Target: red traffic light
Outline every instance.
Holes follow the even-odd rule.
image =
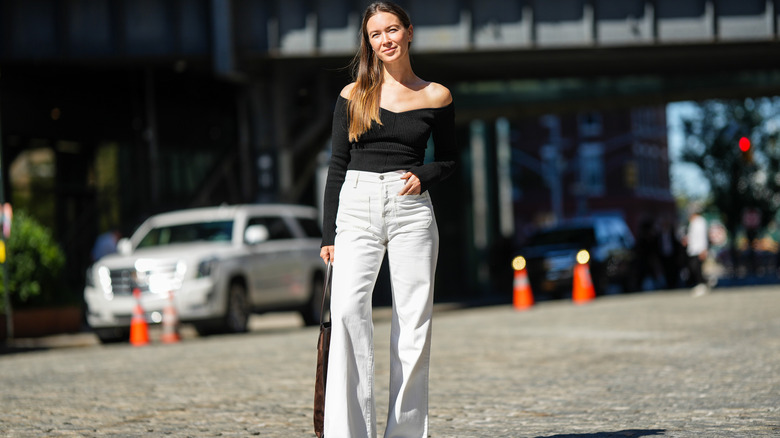
[[[743,152],[748,152],[750,149],[751,145],[750,140],[746,137],[741,137],[739,141],[739,149]]]

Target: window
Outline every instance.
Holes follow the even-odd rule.
[[[602,143],[582,143],[579,149],[580,173],[580,184],[584,194],[591,196],[599,196],[603,195],[605,190],[604,159],[604,148]]]
[[[566,244],[575,244],[582,247],[590,247],[594,245],[596,241],[596,231],[591,227],[577,227],[575,228],[557,228],[538,232],[529,238],[528,245],[531,246],[557,245]]]
[[[665,149],[657,144],[643,143],[634,143],[633,150],[637,160],[637,184],[636,189],[638,194],[651,197],[668,197],[668,175],[666,169],[668,169],[668,160],[665,155]]]
[[[264,225],[267,229],[269,233],[269,237],[268,240],[281,240],[294,238],[288,226],[282,217],[277,217],[269,216],[267,217],[259,217],[250,219],[247,226],[256,225]]]
[[[208,222],[157,227],[149,231],[139,243],[138,248],[168,245],[179,243],[200,242],[204,241],[217,242],[231,242],[233,226],[233,221],[217,221],[215,222]]]
[[[603,129],[603,119],[601,114],[597,112],[588,112],[586,113],[579,114],[578,119],[579,133],[582,138],[590,138],[602,135]]]
[[[306,236],[312,238],[321,238],[322,236],[321,230],[318,223],[315,219],[305,218],[296,218],[296,219],[303,230]]]

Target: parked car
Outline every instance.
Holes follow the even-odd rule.
[[[523,258],[533,294],[558,298],[571,294],[573,282],[573,272],[578,252],[586,249],[589,260],[589,267],[596,295],[614,290],[629,291],[635,289],[634,266],[635,262],[634,237],[623,219],[616,216],[595,216],[584,218],[566,220],[532,234],[516,255]]]
[[[132,291],[140,289],[140,301],[149,323],[158,323],[172,291],[179,321],[193,324],[199,333],[247,331],[250,312],[296,309],[300,312],[306,324],[317,324],[320,320],[324,265],[319,257],[321,234],[317,219],[317,210],[310,207],[286,205],[238,205],[182,210],[152,216],[141,225],[129,239],[122,239],[118,245],[118,253],[101,258],[88,271],[84,295],[87,306],[87,322],[103,342],[127,339],[132,315],[136,302]]]

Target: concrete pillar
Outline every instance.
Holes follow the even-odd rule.
[[[490,283],[490,268],[487,255],[489,243],[489,192],[486,168],[487,164],[486,125],[483,120],[473,120],[470,125],[471,172],[472,194],[472,232],[473,246],[475,253],[473,259],[476,278],[476,286],[483,291]]]

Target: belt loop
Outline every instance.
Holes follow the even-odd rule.
[[[354,184],[353,188],[357,188],[358,184],[359,178],[360,173],[356,171],[354,180]]]

